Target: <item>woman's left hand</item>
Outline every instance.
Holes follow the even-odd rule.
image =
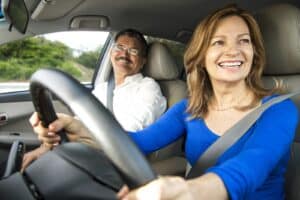
[[[123,187],[118,194],[118,198],[124,200],[145,200],[149,199],[154,200],[165,200],[169,199],[176,200],[192,200],[194,199],[191,192],[187,182],[183,178],[179,177],[172,177],[168,176],[170,177],[161,177],[156,180],[153,181],[144,186],[130,192],[127,186]]]

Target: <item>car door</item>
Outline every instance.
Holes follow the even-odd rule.
[[[94,74],[99,68],[100,60],[105,51],[105,43],[108,38],[109,32],[104,32],[79,31],[75,32],[60,32],[32,37],[4,44],[0,46],[0,135],[0,173],[2,174],[5,167],[8,155],[12,142],[17,140],[25,142],[27,152],[40,144],[28,121],[34,110],[29,89],[29,82],[31,74],[37,70],[45,67],[58,69],[70,74],[92,91],[93,86]],[[56,111],[68,114],[72,114],[68,108],[62,103],[54,98],[54,106]]]

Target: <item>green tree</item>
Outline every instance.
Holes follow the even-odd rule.
[[[97,60],[99,56],[99,52],[101,52],[101,47],[98,48],[98,49],[94,51],[90,51],[84,52],[78,57],[75,59],[76,61],[77,62],[84,66],[88,68],[94,69],[96,66]]]
[[[77,68],[72,55],[72,50],[67,46],[60,42],[56,42],[50,41],[42,37],[33,37],[13,42],[0,46],[0,61],[1,81],[16,80],[28,80],[33,72],[40,68],[44,67],[57,68],[63,70],[79,79],[80,79],[82,75],[81,70]],[[92,59],[96,60],[97,58],[92,57],[90,60]],[[90,67],[92,65],[85,65]]]

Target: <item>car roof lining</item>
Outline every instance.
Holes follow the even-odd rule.
[[[71,21],[74,17],[90,15],[97,16],[105,16],[109,21],[109,26],[100,30],[118,31],[128,27],[137,29],[148,35],[185,42],[189,39],[195,27],[201,19],[216,9],[233,2],[229,0],[188,0],[184,1],[172,0],[153,0],[149,1],[131,0],[116,0],[112,1],[102,0],[70,0],[66,1],[56,0],[25,0],[32,15],[30,22],[29,31],[35,34],[47,33],[51,30],[64,31],[69,30]],[[269,5],[282,2],[300,6],[300,0],[263,0],[252,2],[242,0],[237,2],[238,6],[247,9],[254,14],[258,10]],[[91,26],[88,27],[89,30],[99,30],[98,24],[95,27]],[[84,27],[85,31],[88,28]]]

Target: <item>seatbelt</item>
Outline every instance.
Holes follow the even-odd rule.
[[[114,113],[113,110],[113,93],[115,86],[115,82],[113,73],[112,72],[110,77],[109,77],[107,89],[107,107],[109,111],[113,114]]]
[[[230,147],[244,135],[247,131],[257,120],[261,116],[264,111],[274,104],[278,103],[291,97],[300,94],[300,91],[292,93],[278,96],[271,99],[252,111],[243,118],[232,127],[228,130],[202,154],[202,156],[198,158],[197,163],[191,168],[186,177],[188,179],[197,177],[204,174],[205,170],[214,165],[219,157]]]

